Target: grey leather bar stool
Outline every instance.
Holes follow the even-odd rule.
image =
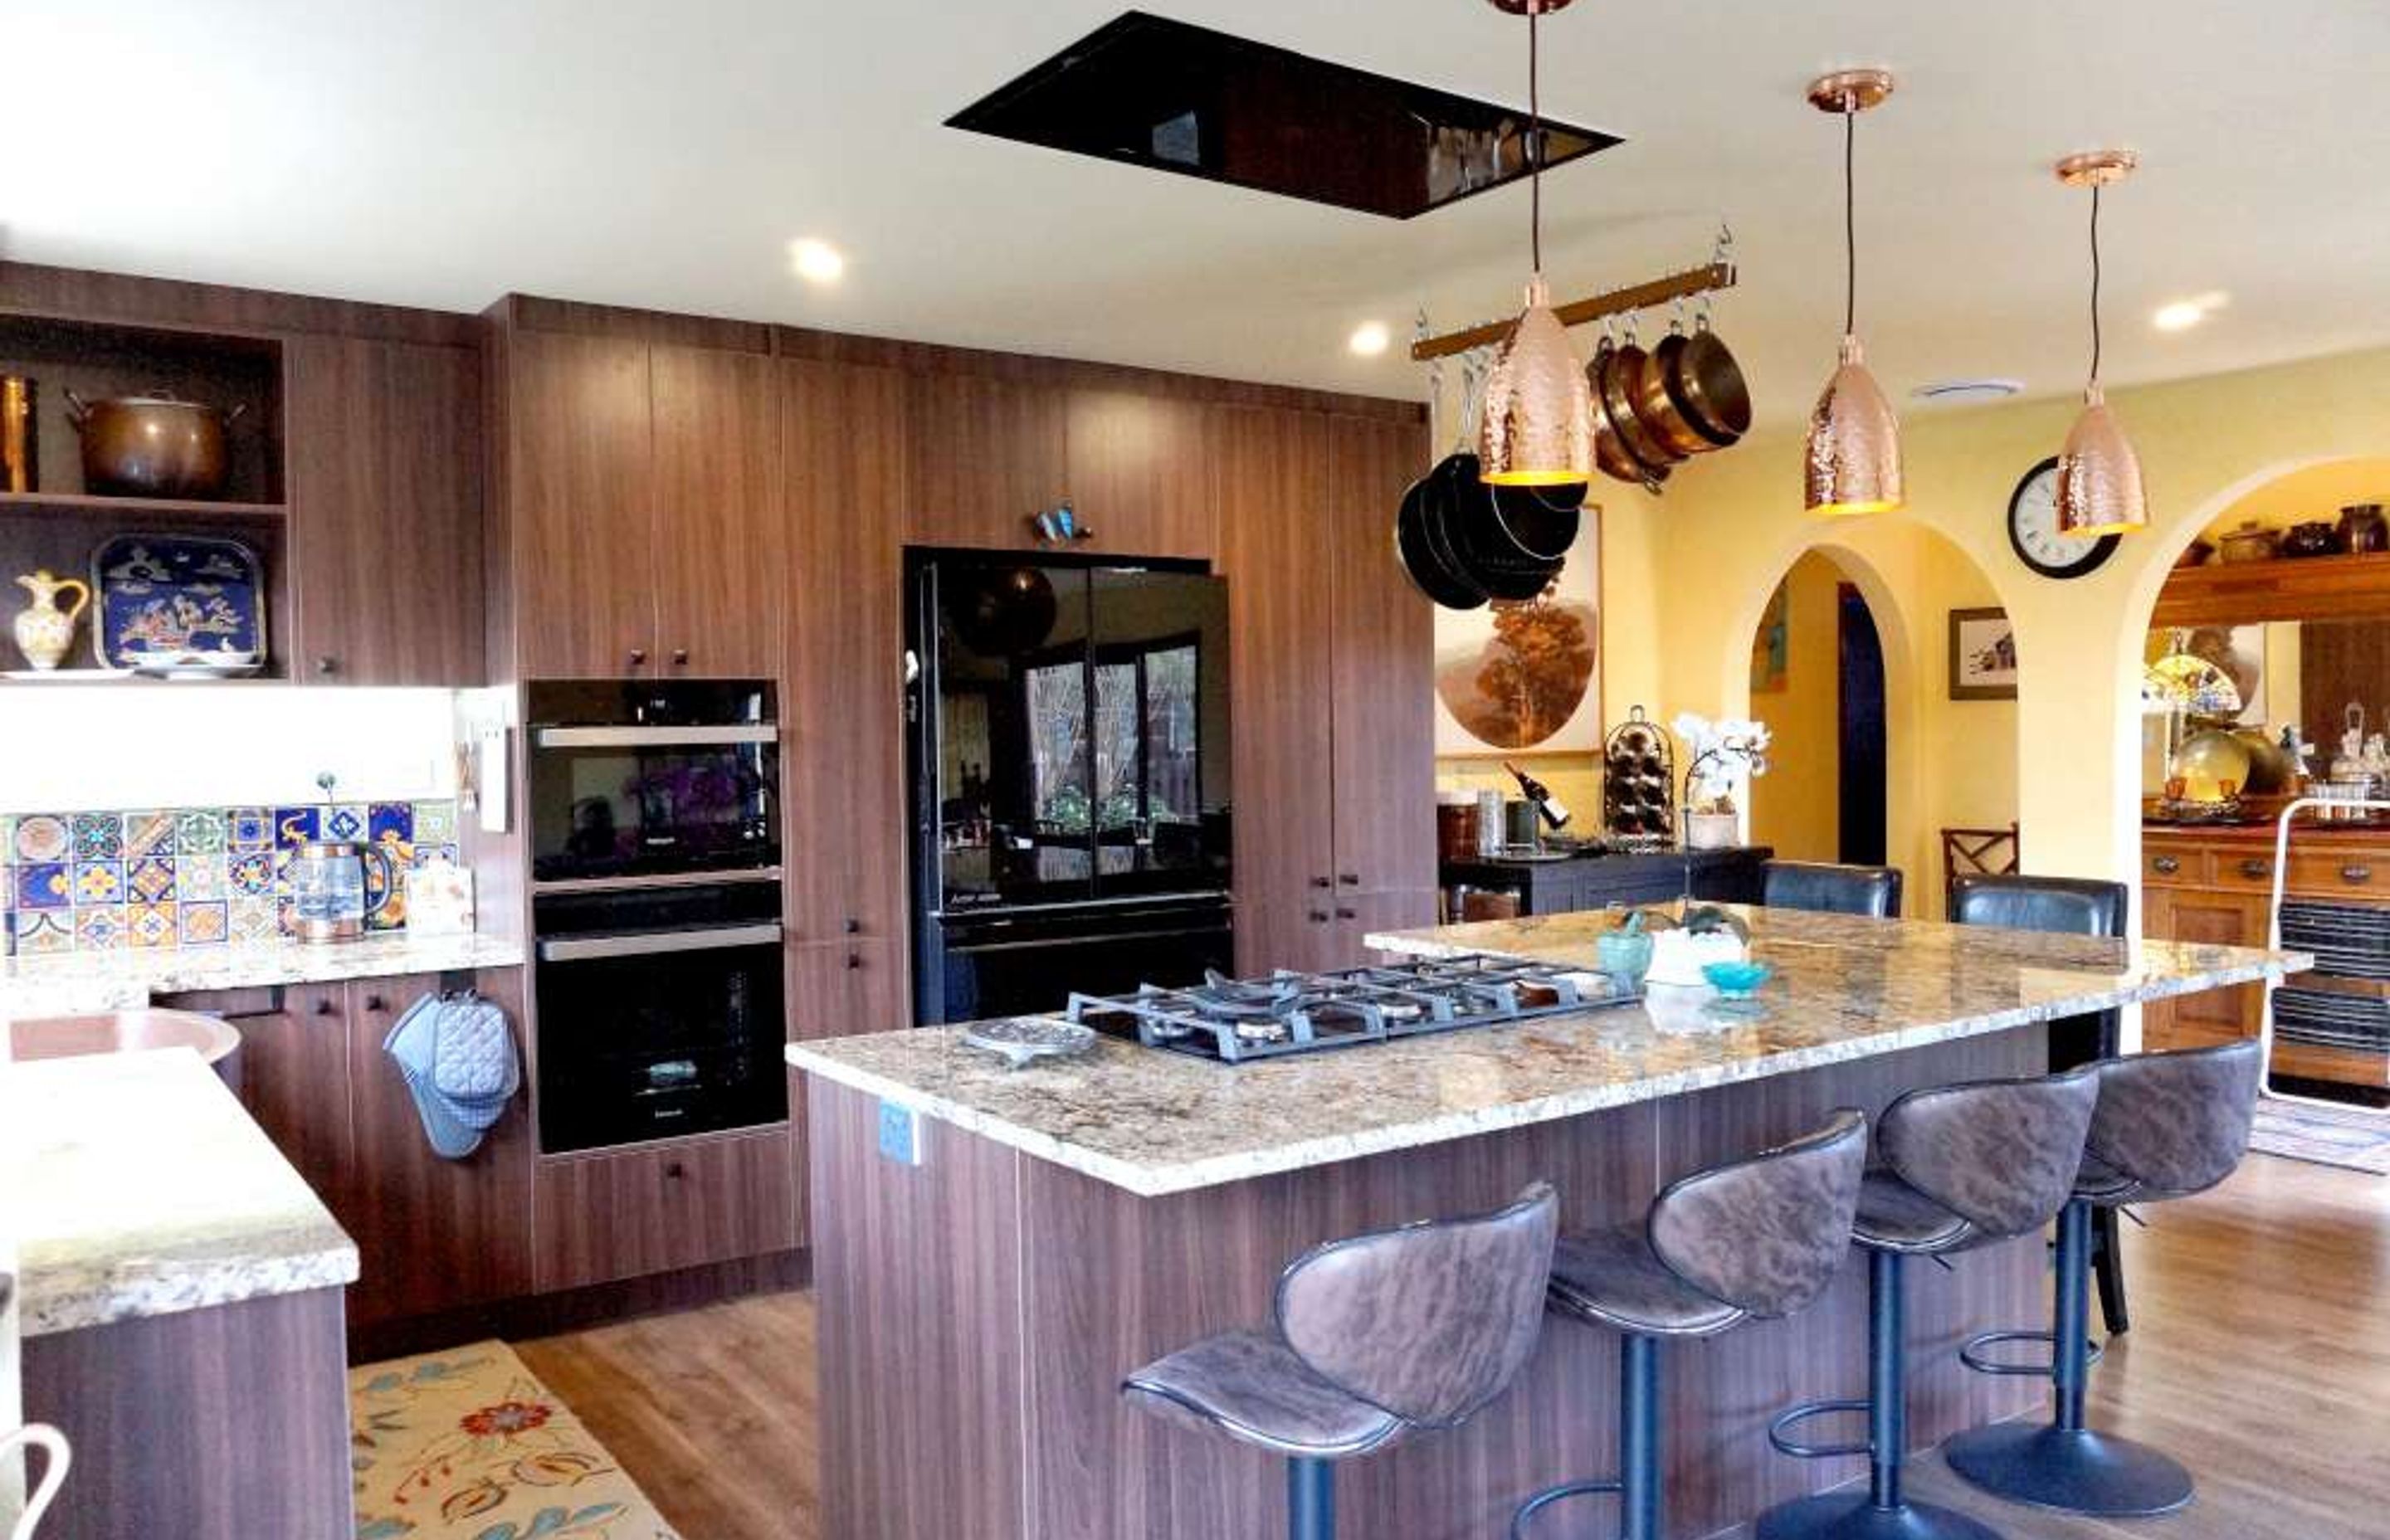
[[[1523,1540],[1538,1512],[1563,1498],[1613,1493],[1622,1498],[1622,1540],[1659,1540],[1664,1534],[1659,1347],[1664,1339],[1716,1336],[1749,1319],[1781,1317],[1805,1308],[1830,1283],[1847,1250],[1865,1163],[1867,1122],[1859,1112],[1844,1110],[1818,1131],[1785,1146],[1682,1178],[1661,1192],[1641,1225],[1561,1238],[1553,1268],[1548,1306],[1556,1315],[1622,1333],[1619,1475],[1559,1484],[1531,1495],[1515,1512],[1510,1534]]]
[[[2128,925],[2128,892],[2123,884],[2105,880],[2012,875],[1963,874],[1952,879],[1951,919],[1957,923],[2101,937],[2123,937]],[[2120,1012],[2111,1009],[2050,1022],[2049,1069],[2057,1072],[2113,1058],[2120,1051]],[[2123,1335],[2130,1327],[2122,1264],[2121,1239],[2114,1209],[2094,1213],[2093,1258],[2102,1317],[2111,1335]]]
[[[1900,915],[1904,878],[1899,868],[1770,860],[1763,867],[1763,903],[1766,906],[1884,918]]]
[[[2062,1215],[2051,1331],[1987,1333],[1970,1341],[1961,1355],[1972,1368],[1997,1373],[2045,1371],[1986,1360],[1984,1350],[1998,1342],[2031,1340],[2053,1342],[2054,1417],[2048,1425],[2008,1423],[1973,1430],[1947,1441],[1945,1454],[1955,1473],[1985,1491],[2016,1501],[2075,1513],[2107,1516],[2146,1516],[2178,1510],[2193,1497],[2193,1478],[2179,1463],[2156,1450],[2087,1428],[2084,1403],[2089,1353],[2087,1277],[2094,1211],[2193,1195],[2216,1186],[2236,1170],[2245,1153],[2263,1068],[2261,1045],[2255,1038],[2216,1047],[2132,1056],[2099,1065],[2100,1097],[2072,1200]]]
[[[1317,1246],[1288,1266],[1278,1280],[1272,1326],[1207,1338],[1132,1372],[1121,1387],[1128,1401],[1184,1426],[1227,1436],[1289,1457],[1289,1540],[1333,1540],[1335,1462],[1383,1448],[1413,1431],[1454,1428],[1501,1394],[1537,1343],[1558,1227],[1558,1201],[1549,1185],[1536,1182],[1503,1210],[1481,1216],[1421,1223]]]
[[[2069,1202],[2101,1087],[2096,1072],[2088,1067],[2052,1077],[1978,1082],[1909,1092],[1895,1100],[1879,1119],[1877,1144],[1885,1167],[1869,1172],[1860,1194],[1854,1238],[1868,1255],[1870,1270],[1869,1394],[1865,1399],[1814,1402],[1791,1408],[1772,1422],[1768,1438],[1780,1452],[1803,1458],[1866,1454],[1871,1464],[1867,1492],[1831,1492],[1780,1505],[1760,1517],[1756,1540],[1998,1540],[1998,1532],[1956,1511],[1908,1500],[1902,1478],[1908,1452],[1905,1344],[1905,1268],[1910,1256],[1936,1256],[2037,1232]],[[1868,1414],[1868,1438],[1853,1444],[1818,1445],[1797,1442],[1791,1430],[1814,1416],[1860,1411]]]

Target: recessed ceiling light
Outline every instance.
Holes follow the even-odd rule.
[[[2229,303],[2229,296],[2219,291],[2211,292],[2171,302],[2160,307],[2152,315],[2152,322],[2159,329],[2169,332],[2185,330],[2199,324],[2210,314]]]
[[[835,282],[843,275],[844,258],[835,248],[819,239],[806,237],[792,241],[790,246],[790,260],[795,272],[806,280],[816,283]]]
[[[1353,332],[1348,341],[1349,350],[1359,356],[1371,357],[1382,354],[1389,348],[1391,338],[1389,329],[1382,322],[1371,321],[1361,325]]]

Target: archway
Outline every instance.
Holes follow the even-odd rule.
[[[1772,733],[1771,771],[1750,787],[1749,838],[1786,859],[1870,865],[1884,864],[1888,853],[1886,681],[1881,630],[1857,585],[1829,553],[1814,549],[1798,558],[1779,583],[1753,635],[1750,683],[1753,712],[1767,720]]]

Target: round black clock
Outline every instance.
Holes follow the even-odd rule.
[[[2018,558],[2032,571],[2056,580],[2084,577],[2103,565],[2121,544],[2121,534],[2109,533],[2091,540],[2060,531],[2057,521],[2058,458],[2053,456],[2038,464],[2019,481],[2008,504],[2007,521],[2010,541]]]

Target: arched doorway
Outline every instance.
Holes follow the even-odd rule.
[[[1773,735],[1770,773],[1752,782],[1748,837],[1786,859],[1874,865],[1886,863],[1888,851],[1888,708],[1883,646],[1877,622],[1858,584],[1828,551],[1811,549],[1792,563],[1772,595],[1751,640],[1751,712],[1768,724]]]

